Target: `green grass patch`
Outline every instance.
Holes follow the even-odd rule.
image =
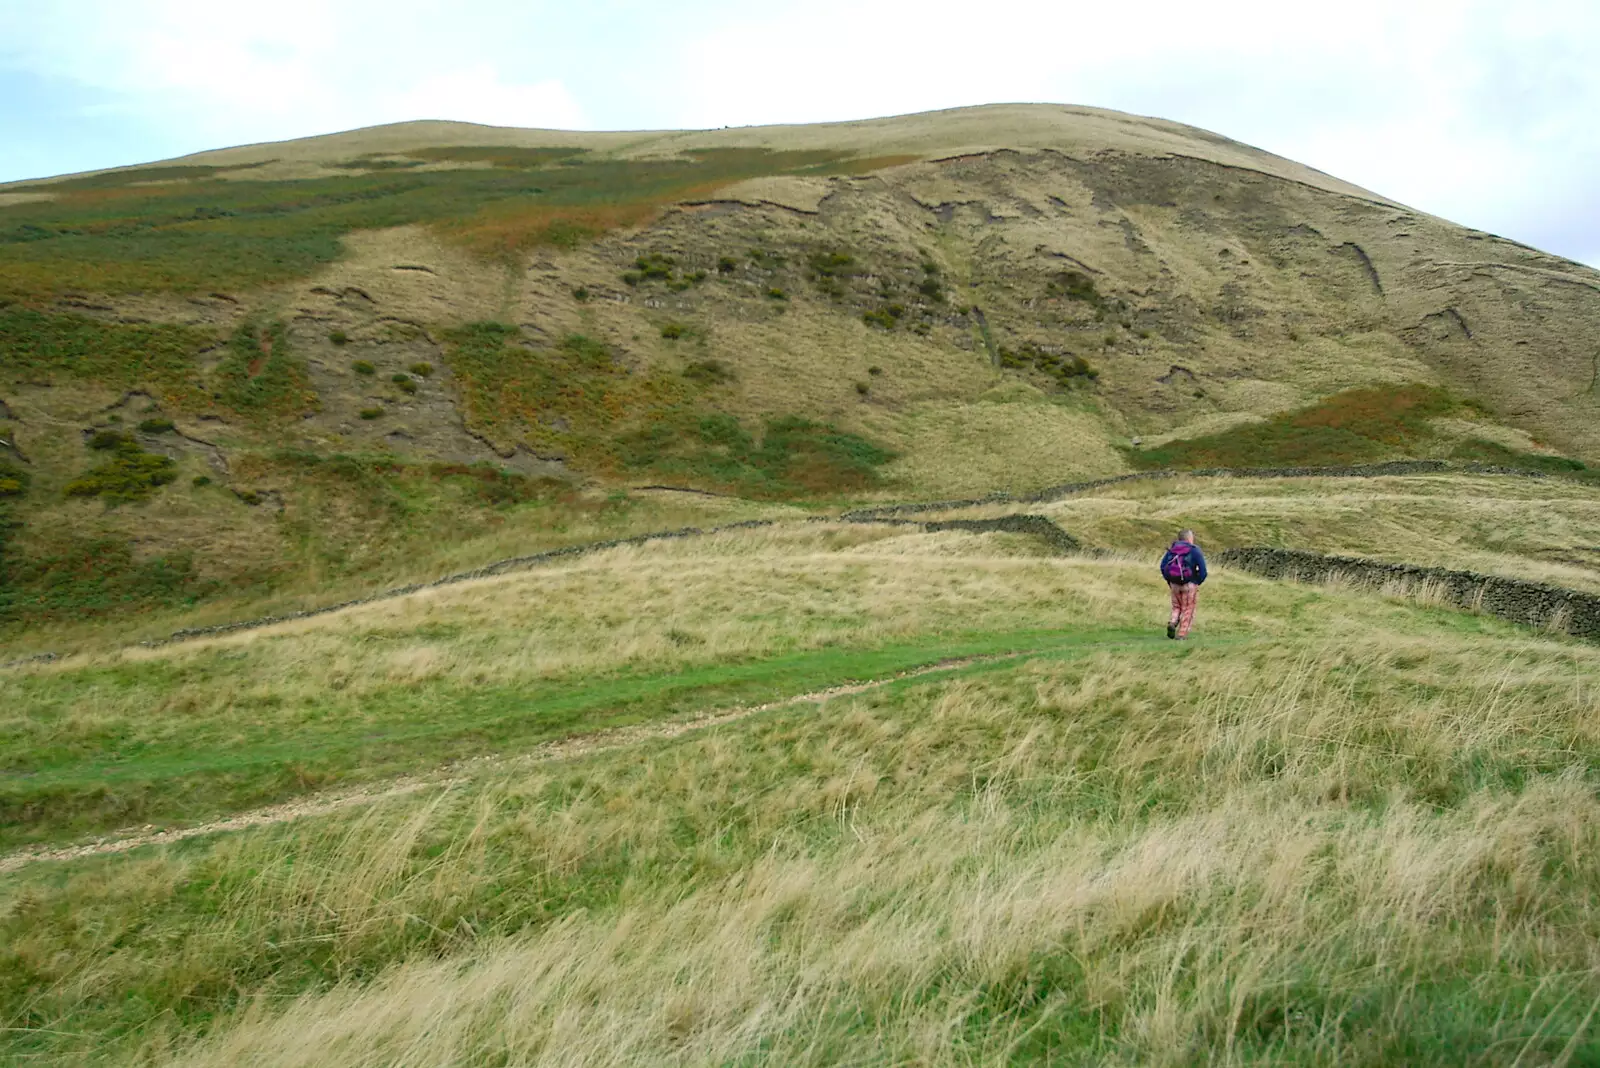
[[[283,322],[274,322],[263,326],[250,323],[242,324],[230,338],[225,355],[213,374],[219,404],[250,420],[261,422],[294,418],[317,410],[319,403],[304,361],[292,352]]]
[[[231,653],[211,652],[183,665],[158,662],[76,672],[66,688],[57,679],[18,680],[12,690],[31,710],[32,725],[12,724],[0,762],[0,847],[101,831],[133,823],[190,821],[284,799],[330,784],[379,778],[485,753],[511,751],[572,734],[664,718],[722,705],[761,702],[849,681],[883,676],[951,658],[1026,651],[1083,650],[1092,642],[1154,643],[1155,638],[1115,630],[1063,636],[1057,632],[1020,631],[1006,634],[942,636],[875,648],[829,648],[746,662],[718,663],[659,672],[622,671],[609,677],[548,680],[505,689],[449,685],[398,686],[354,700],[330,694],[296,706],[262,695],[245,701],[237,716],[190,719],[179,730],[170,718],[101,726],[91,732],[58,732],[50,726],[77,697],[103,687],[148,691],[155,702],[174,672],[224,679]]]
[[[425,223],[486,256],[518,255],[540,244],[572,247],[604,231],[645,221],[665,204],[710,193],[723,185],[761,175],[852,173],[898,162],[890,159],[851,160],[836,152],[793,152],[735,149],[695,152],[676,160],[622,160],[571,150],[442,145],[409,153],[417,161],[487,162],[491,167],[419,172],[398,160],[349,162],[374,171],[286,181],[233,181],[215,178],[217,167],[144,168],[41,186],[57,199],[11,206],[0,223],[0,296],[46,297],[64,292],[210,291],[248,288],[307,277],[339,256],[342,236],[356,230]],[[143,185],[153,174],[168,185]]]
[[[108,539],[77,539],[47,552],[24,556],[13,553],[0,554],[0,625],[31,625],[88,618],[118,618],[194,604],[217,591],[218,583],[197,573],[191,553],[177,552],[140,560],[135,558],[130,543]]]
[[[1397,387],[1356,389],[1336,394],[1302,410],[1203,437],[1171,442],[1156,448],[1128,451],[1127,456],[1136,466],[1147,469],[1242,468],[1276,466],[1320,466],[1362,463],[1417,456],[1436,439],[1430,420],[1459,411],[1462,404],[1443,391],[1420,384]]]
[[[200,387],[197,360],[200,352],[216,344],[217,337],[207,330],[179,324],[134,324],[107,322],[80,315],[44,312],[17,304],[0,304],[0,375],[13,384],[25,381],[86,382],[114,390],[144,389],[166,404],[186,411],[208,408],[210,399]]]
[[[759,441],[736,417],[722,413],[678,413],[655,421],[619,439],[618,447],[623,467],[759,498],[791,498],[812,494],[827,495],[864,489],[878,484],[878,468],[894,459],[894,453],[860,436],[836,430],[833,426],[793,416],[768,420]]]

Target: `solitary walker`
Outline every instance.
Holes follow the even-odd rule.
[[[1167,627],[1168,639],[1182,640],[1187,637],[1192,626],[1196,609],[1198,588],[1205,582],[1207,575],[1206,563],[1201,551],[1194,541],[1195,536],[1192,530],[1185,529],[1163,555],[1160,567],[1163,579],[1168,583],[1171,600],[1171,613]]]

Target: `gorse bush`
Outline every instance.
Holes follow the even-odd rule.
[[[1064,387],[1069,388],[1076,384],[1096,381],[1100,371],[1082,357],[1066,353],[1051,352],[1032,342],[1024,342],[1016,351],[1001,345],[998,349],[1000,366],[1007,369],[1034,370],[1051,378]]]
[[[135,440],[115,430],[100,430],[87,441],[91,450],[111,453],[111,457],[68,482],[65,488],[66,495],[73,497],[98,497],[112,505],[147,500],[161,487],[174,481],[177,476],[177,464],[168,457],[144,451]]]
[[[25,469],[0,456],[0,498],[19,497],[25,493],[29,483],[30,477]]]
[[[906,308],[900,303],[890,303],[863,313],[863,321],[870,325],[891,331],[906,314]]]
[[[691,362],[682,373],[684,377],[694,382],[706,385],[723,384],[734,380],[736,376],[732,370],[725,362],[715,359],[704,359]]]

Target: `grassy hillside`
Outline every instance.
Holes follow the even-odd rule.
[[[227,639],[36,666],[4,673],[9,841],[57,841],[125,822],[186,821],[406,769],[405,790],[275,824],[121,854],[6,865],[0,879],[0,1013],[7,1056],[59,1063],[999,1064],[1016,1063],[1581,1064],[1596,1058],[1595,787],[1598,659],[1594,648],[1395,598],[1220,574],[1206,588],[1196,640],[1171,644],[1160,633],[1166,600],[1146,561],[1045,559],[1027,539],[808,524],[628,550]],[[518,760],[535,741],[612,725],[690,726],[694,712],[777,699],[779,706],[668,739],[626,731]],[[877,689],[781,704],[782,698],[862,679],[888,679]],[[495,759],[440,771],[436,761],[477,752]]]
[[[0,634],[112,611],[122,620],[222,599],[294,599],[327,585],[370,586],[513,529],[542,545],[602,501],[643,517],[635,488],[660,485],[805,506],[1020,490],[1142,467],[1454,454],[1565,468],[1599,461],[1600,274],[1430,217],[1291,162],[1186,126],[1084,109],[1010,105],[823,126],[648,134],[568,134],[420,122],[5,187],[0,205]]]

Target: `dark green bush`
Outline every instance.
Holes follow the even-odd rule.
[[[906,310],[903,305],[896,303],[891,303],[863,313],[863,320],[868,324],[891,331],[904,315]]]
[[[659,253],[649,253],[636,258],[635,265],[642,280],[670,280],[673,276],[676,263],[675,258]]]
[[[203,475],[196,475],[192,480],[192,485],[197,488],[207,486],[211,484],[212,480],[209,476]]]
[[[365,375],[374,375],[376,372],[376,368],[371,362],[363,360],[357,360],[352,365],[352,369],[356,374]]]
[[[419,387],[415,380],[408,375],[402,374],[397,374],[392,377],[392,381],[403,393],[410,394],[414,394],[418,392]]]
[[[1105,297],[1099,293],[1093,279],[1079,271],[1069,270],[1060,273],[1046,285],[1047,295],[1065,297],[1065,299],[1086,303],[1098,310],[1103,310],[1109,306]]]
[[[573,289],[573,295],[576,300],[580,302],[585,302],[589,299],[591,294],[587,287],[580,286]]]
[[[681,323],[673,322],[669,322],[661,327],[660,334],[664,339],[675,340],[682,338],[688,333],[688,328]]]
[[[733,272],[737,267],[737,262],[734,258],[727,256],[722,256],[718,258],[717,267],[717,271],[724,274]]]
[[[638,286],[642,280],[642,275],[638,272],[624,272],[621,276],[622,281],[629,286]]]
[[[328,336],[329,341],[336,346],[343,346],[350,340],[346,332],[342,330],[333,330]]]
[[[691,381],[706,385],[720,384],[732,381],[735,377],[733,371],[722,361],[714,359],[706,359],[690,363],[683,372],[683,376]]]
[[[379,418],[384,415],[384,409],[380,407],[371,407],[363,409],[359,412],[359,417],[364,420],[374,420]]]
[[[160,434],[173,432],[175,428],[173,421],[164,417],[151,417],[143,420],[138,424],[138,428],[141,432],[149,434]]]
[[[90,437],[87,443],[89,448],[98,451],[106,451],[117,450],[130,447],[137,448],[137,443],[132,439],[122,432],[110,429],[99,429]]]
[[[858,381],[854,383],[855,391],[860,395],[865,396],[869,394],[870,390],[870,386],[868,382],[864,381]]]
[[[1025,342],[1016,351],[1001,345],[998,351],[1000,364],[1003,368],[1019,370],[1034,370],[1049,376],[1066,388],[1080,381],[1091,382],[1098,378],[1100,372],[1081,356],[1051,352],[1032,342]]]
[[[65,488],[66,495],[73,497],[99,497],[110,504],[148,500],[159,487],[170,483],[177,478],[177,464],[169,457],[145,452],[133,439],[113,431],[99,431],[90,439],[90,449],[112,452],[111,457],[69,482]]]
[[[868,368],[868,374],[875,377],[883,374],[883,369],[879,366],[874,365]]]
[[[3,459],[0,459],[0,498],[20,496],[25,492],[29,481],[29,475],[25,470]]]

